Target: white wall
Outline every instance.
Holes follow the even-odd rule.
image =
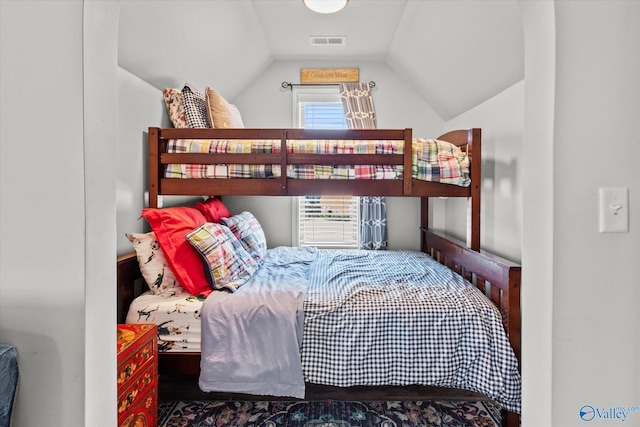
[[[524,80],[476,107],[446,122],[445,126],[450,129],[482,128],[482,173],[481,196],[481,247],[516,262],[521,261],[522,217],[522,170],[523,164],[522,153],[524,110]],[[452,198],[446,201],[446,232],[464,240],[467,226],[466,201]],[[546,168],[551,169],[553,162],[547,161]],[[544,173],[544,167],[540,167],[540,173]]]
[[[553,426],[581,426],[585,423],[577,414],[584,404],[599,409],[624,406],[640,406],[640,289],[638,277],[638,262],[640,258],[640,140],[640,1],[608,1],[566,2],[556,2],[557,67],[556,74],[553,213],[554,217],[553,348]],[[629,233],[598,233],[598,188],[607,186],[629,188]],[[635,412],[625,421],[629,425],[640,425],[640,412]],[[612,421],[596,418],[589,425],[610,425]]]
[[[146,224],[143,219],[139,219],[142,208],[146,206],[145,193],[147,189],[147,170],[146,163],[148,135],[148,128],[152,126],[167,127],[171,126],[162,97],[162,92],[124,69],[118,67],[118,127],[117,150],[117,186],[116,190],[117,198],[116,210],[117,226],[117,248],[118,254],[128,253],[133,249],[129,240],[125,237],[125,233],[137,233],[146,231]]]
[[[421,99],[385,63],[374,61],[357,61],[357,63],[341,61],[322,62],[276,61],[267,69],[240,94],[230,101],[238,106],[246,127],[291,127],[292,109],[291,91],[280,86],[282,82],[299,83],[300,68],[352,67],[357,66],[360,71],[360,81],[374,81],[377,85],[372,91],[376,112],[378,128],[412,128],[414,136],[429,137],[436,137],[442,133],[444,129],[442,121],[425,102]],[[270,247],[281,245],[291,245],[292,208],[290,198],[254,197],[225,197],[224,201],[233,213],[246,209],[252,211],[263,226]],[[420,235],[418,230],[419,224],[419,198],[387,198],[389,248],[419,250]],[[219,88],[220,92],[224,95],[223,88]]]
[[[148,152],[148,127],[172,127],[163,99],[161,91],[123,68],[117,66],[117,89],[118,93],[117,110],[117,125],[116,180],[116,232],[117,254],[121,255],[133,251],[132,243],[126,238],[125,233],[139,233],[149,231],[148,223],[140,217],[141,210],[148,206],[148,168],[146,163]],[[164,196],[159,199],[160,207],[183,205],[190,205],[202,199],[198,197],[172,196]]]
[[[281,82],[300,83],[300,68],[357,67],[360,71],[360,81],[365,82],[374,81],[377,85],[372,90],[377,119],[377,128],[394,128],[411,127],[418,136],[436,136],[442,133],[442,121],[432,109],[392,70],[382,61],[333,61],[329,62],[295,61],[280,60],[273,63],[252,82],[237,96],[232,101],[238,106],[247,127],[290,127],[292,114],[290,90],[281,88]],[[220,91],[224,95],[222,87]]]
[[[539,174],[539,165],[554,158],[553,147],[555,88],[555,30],[556,26],[553,2],[533,1],[519,1],[523,23],[525,46],[525,100],[522,185],[523,193],[522,285],[521,290],[522,324],[522,423],[523,427],[553,426],[552,417],[553,397],[552,392],[553,286],[553,258],[554,236],[553,198],[554,172]]]
[[[117,138],[117,79],[115,65],[117,58],[117,39],[113,36],[117,33],[118,23],[119,1],[93,1],[84,3],[82,21],[77,23],[83,30],[82,51],[83,68],[84,176],[85,245],[84,328],[84,362],[83,371],[74,365],[75,375],[84,380],[84,395],[76,398],[84,402],[84,426],[112,425],[116,424],[116,414],[112,408],[117,405],[116,386],[113,375],[116,370],[116,337],[113,324],[107,320],[114,319],[116,314],[114,285],[116,277],[113,259],[115,252],[115,213],[116,147],[114,142]],[[46,416],[41,414],[44,423],[52,423]]]
[[[526,57],[525,122],[523,188],[523,425],[528,426],[602,426],[618,424],[622,419],[607,419],[593,412],[593,420],[580,418],[581,409],[610,414],[612,408],[640,407],[640,340],[638,310],[639,294],[636,267],[640,246],[637,208],[639,175],[635,164],[639,154],[636,138],[639,132],[640,100],[640,3],[619,1],[565,2],[522,2]],[[601,185],[629,187],[630,205],[630,231],[622,234],[598,234],[598,189]],[[539,174],[540,164],[550,158],[555,161],[550,173]],[[640,423],[640,412],[627,413],[626,426]]]
[[[14,427],[45,425],[84,426],[85,350],[85,191],[83,105],[83,3],[76,1],[52,2],[2,2],[0,6],[1,56],[0,62],[1,148],[0,165],[0,341],[17,346],[20,369],[20,380],[14,415]]]

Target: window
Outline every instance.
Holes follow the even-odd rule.
[[[297,219],[294,229],[294,245],[303,246],[312,246],[322,248],[342,248],[357,249],[359,245],[359,198],[350,196],[304,196],[297,199],[295,215]],[[325,129],[343,129],[347,128],[344,112],[337,87],[293,88],[293,122],[300,128]]]
[[[326,248],[348,248],[353,249],[359,247],[359,201],[357,197],[345,196],[304,196],[298,198],[298,246],[310,246]]]
[[[344,112],[338,89],[335,85],[327,87],[293,87],[293,104],[292,108],[293,114],[292,122],[297,128],[334,129],[343,129],[347,128]]]
[[[328,129],[347,128],[343,107],[341,102],[331,102],[305,101],[299,103],[299,114],[300,120],[299,127],[317,129]]]

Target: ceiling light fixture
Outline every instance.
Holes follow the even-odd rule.
[[[343,9],[347,4],[349,0],[302,0],[303,4],[308,8],[314,12],[326,14],[335,13]]]

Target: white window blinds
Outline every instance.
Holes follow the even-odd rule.
[[[342,248],[357,249],[359,245],[359,201],[357,197],[345,196],[305,196],[298,198],[298,234],[300,246],[312,246],[320,248]]]
[[[321,248],[334,248],[355,249],[359,248],[359,197],[343,196],[337,196],[302,196],[297,198],[297,228],[294,232],[295,245],[304,246],[311,246]],[[346,129],[347,125],[343,107],[337,87],[310,87],[294,89],[294,122],[299,128],[322,129]]]
[[[324,129],[338,129],[347,127],[343,106],[341,102],[299,102],[301,124],[301,128]]]

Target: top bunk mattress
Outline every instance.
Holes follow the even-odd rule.
[[[468,154],[459,147],[449,142],[436,139],[412,138],[412,178],[418,180],[443,183],[466,187],[470,186],[470,160]],[[395,164],[378,164],[374,165],[360,164],[287,164],[286,169],[287,178],[300,179],[404,179],[404,166]],[[281,164],[221,164],[167,164],[164,173],[164,178],[215,178],[219,179],[242,178],[280,178],[283,174]],[[404,149],[404,140],[300,140],[292,139],[287,141],[287,153],[320,155],[333,154],[402,154]],[[281,141],[272,139],[172,139],[167,144],[167,153],[234,153],[238,154],[267,153],[281,153]]]

